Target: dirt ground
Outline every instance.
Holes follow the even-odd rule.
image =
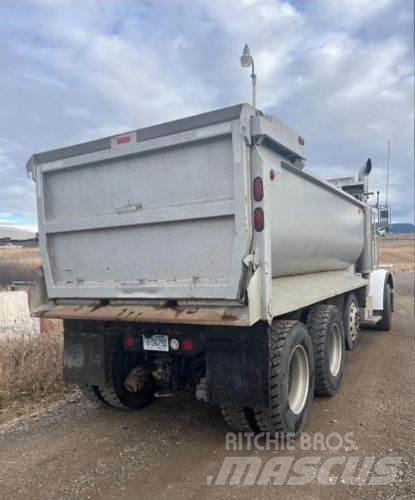
[[[414,257],[415,259],[414,246],[415,241],[414,239],[415,233],[411,233],[409,234],[390,234],[383,238],[379,238],[379,258],[381,263],[386,264],[393,264],[395,272],[407,272],[414,269]]]
[[[414,334],[413,273],[397,274],[397,299],[393,329],[390,333],[371,330],[363,331],[356,349],[348,353],[345,377],[341,389],[334,398],[315,398],[307,430],[311,436],[350,433],[354,446],[350,448],[326,446],[321,450],[302,451],[297,441],[294,450],[246,450],[236,452],[225,448],[226,427],[217,409],[195,402],[192,393],[184,393],[173,399],[160,399],[140,412],[123,412],[94,405],[76,394],[37,415],[11,422],[0,427],[0,492],[2,498],[230,498],[298,498],[302,499],[361,498],[410,498],[414,493],[412,468],[414,443]],[[217,485],[217,478],[224,459],[235,456],[258,457],[264,465],[269,459],[286,457],[295,461],[311,454],[322,462],[343,457],[378,461],[386,457],[393,457],[399,465],[393,483],[380,486],[366,485],[351,485],[349,481],[338,480],[342,470],[342,465],[335,465],[331,472],[340,472],[324,484],[318,477],[304,486],[284,484],[280,486]]]

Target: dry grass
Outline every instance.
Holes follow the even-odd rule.
[[[0,287],[8,285],[13,281],[33,281],[33,277],[32,270],[39,266],[40,266],[40,257],[38,248],[6,248],[0,248]]]
[[[386,238],[381,238],[379,241],[379,262],[382,264],[392,264],[395,272],[406,272],[414,270],[414,235],[403,235],[390,235]]]
[[[60,324],[58,328],[39,335],[25,336],[13,338],[0,339],[0,424],[15,417],[34,410],[61,397],[73,389],[64,385],[62,379],[62,361],[63,339],[62,329]]]

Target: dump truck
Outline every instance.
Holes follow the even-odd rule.
[[[361,325],[374,325],[383,330],[391,329],[394,285],[392,268],[377,265],[377,242],[369,197],[370,158],[353,178],[322,180],[306,170],[304,138],[281,121],[245,103],[197,115],[31,156],[26,167],[36,184],[41,262],[29,300],[32,316],[63,319],[64,331],[63,377],[78,386],[89,399],[121,409],[141,409],[160,396],[191,389],[199,401],[219,406],[227,424],[237,431],[277,433],[282,436],[295,436],[304,430],[314,394],[333,396],[339,389],[344,370],[345,351],[354,349]]]

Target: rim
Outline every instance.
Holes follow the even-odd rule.
[[[353,341],[354,343],[357,338],[359,331],[359,311],[356,303],[353,301],[350,306],[349,317],[349,334],[352,341]]]
[[[289,366],[288,393],[288,401],[291,411],[295,414],[300,413],[304,408],[309,390],[309,364],[307,354],[303,346],[298,344],[294,349],[291,354]]]
[[[339,328],[337,324],[334,324],[331,329],[329,337],[328,349],[329,359],[329,368],[332,375],[336,376],[340,370],[342,354],[342,350],[341,333]]]

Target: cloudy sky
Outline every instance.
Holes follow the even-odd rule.
[[[308,168],[322,177],[353,176],[369,155],[375,164],[371,188],[384,190],[387,141],[391,141],[390,200],[393,206],[394,222],[413,221],[413,107],[413,0],[326,0],[222,1],[94,2],[80,1],[64,2],[2,1],[0,7],[0,223],[34,227],[36,223],[34,185],[25,175],[25,162],[34,153],[246,101],[250,98],[249,72],[239,67],[239,56],[244,43],[248,42],[255,57],[258,79],[258,107],[279,117],[306,138]]]

